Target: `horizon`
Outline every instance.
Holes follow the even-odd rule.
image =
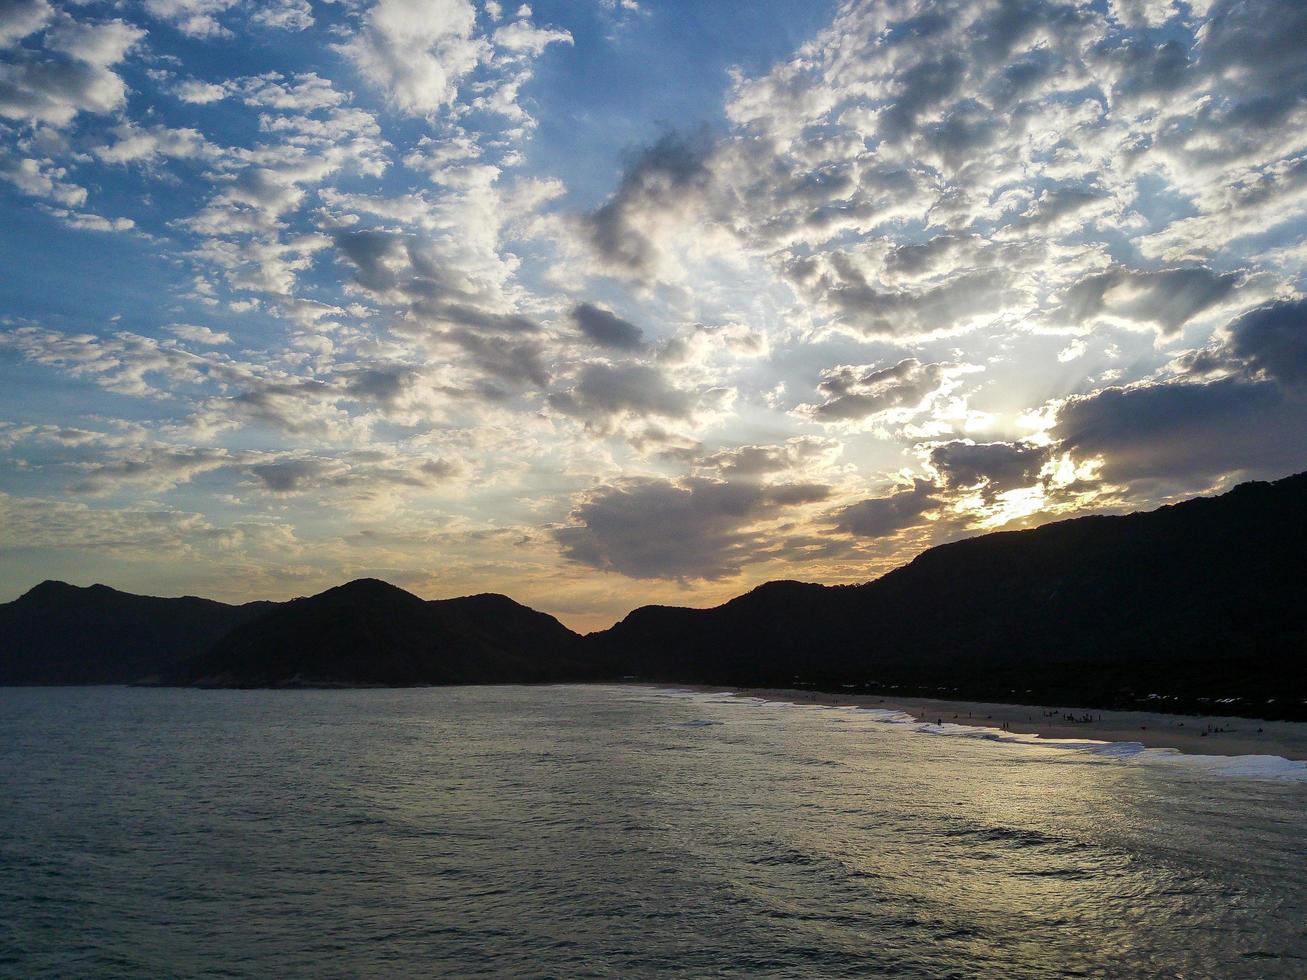
[[[1307,459],[1307,57],[1307,7],[1289,0],[1065,3],[1017,10],[969,2],[661,3],[644,0],[511,4],[462,0],[80,3],[17,0],[0,12],[0,258],[12,274],[0,286],[0,602],[44,580],[93,580],[133,594],[187,593],[227,601],[314,594],[342,581],[372,576],[424,597],[500,592],[588,633],[645,604],[713,606],[769,581],[868,582],[941,542],[1089,514],[1144,510],[1299,470]]]
[[[604,631],[622,622],[634,611],[661,603],[642,603],[631,607],[607,624],[587,628],[574,626],[563,617],[549,609],[532,606],[501,590],[490,589],[475,593],[452,595],[424,595],[382,578],[371,576],[361,576],[347,581],[335,583],[315,592],[276,597],[252,596],[241,602],[266,601],[280,603],[312,597],[323,592],[365,581],[375,581],[408,593],[425,601],[444,601],[481,595],[499,595],[539,612],[550,615],[574,633],[583,636]],[[684,604],[686,608],[706,609],[715,607],[763,586],[780,582],[793,582],[830,587],[837,585],[862,585],[870,583],[910,564],[927,551],[944,545],[996,533],[991,531],[973,535],[960,537],[948,542],[941,542],[913,555],[901,563],[861,582],[847,583],[832,583],[790,579],[774,579],[758,583],[722,601],[704,605]],[[0,600],[1,603],[19,598],[44,585],[62,585],[82,589],[101,587],[123,594],[142,595],[99,581],[83,585],[59,579],[45,579],[24,590],[10,600]],[[1211,496],[1196,496],[1148,510],[1113,513],[1075,514],[1047,522],[1051,524],[1087,516],[1111,517],[1153,512],[1158,509],[1200,499],[1211,499]],[[210,601],[227,602],[212,597],[187,593],[144,596],[150,598],[195,598]],[[1286,480],[1307,476],[1307,470],[1264,481],[1248,481],[1248,483],[1279,483]],[[1017,529],[1007,528],[1002,530],[1035,530],[1047,524],[1041,524],[1035,527]]]

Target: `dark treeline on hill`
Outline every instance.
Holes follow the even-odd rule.
[[[1096,707],[1148,705],[1152,708],[1307,719],[1307,473],[1272,483],[1249,483],[1227,493],[1125,517],[1080,517],[1030,530],[994,533],[930,549],[907,565],[865,585],[836,587],[773,581],[714,609],[643,606],[606,631],[579,637],[553,618],[494,594],[428,602],[378,580],[360,580],[302,600],[232,606],[196,598],[160,599],[48,582],[0,608],[0,684],[156,683],[200,686],[393,685],[637,679],[744,686],[790,686]]]
[[[274,686],[296,680],[325,684],[394,686],[418,684],[519,683],[586,678],[592,673],[582,665],[582,639],[549,615],[525,607],[504,596],[492,594],[428,601],[376,579],[361,579],[313,596],[280,604],[264,616],[235,628],[204,654],[161,672],[162,682],[226,686]]]
[[[0,604],[0,684],[89,684],[126,683],[157,673],[210,649],[221,636],[275,608],[275,602],[253,602],[237,606],[194,597],[166,598],[132,595],[99,584],[84,588],[47,580],[11,603]]]

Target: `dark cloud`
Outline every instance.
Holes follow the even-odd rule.
[[[610,311],[589,303],[580,303],[572,309],[571,316],[579,331],[587,338],[598,346],[614,349],[632,351],[644,349],[644,344],[640,328]]]
[[[494,299],[482,286],[444,258],[432,243],[413,235],[368,229],[337,231],[333,240],[340,255],[354,268],[354,281],[381,303],[405,308],[415,317],[419,325],[438,323],[488,332],[515,334],[538,332],[539,325],[526,316],[486,310]]]
[[[844,365],[823,371],[817,389],[827,398],[821,404],[800,406],[798,411],[817,421],[833,422],[863,419],[896,408],[917,406],[941,388],[948,365],[941,363],[922,364],[916,358],[908,358],[888,367],[877,367]]]
[[[814,437],[798,437],[780,445],[747,445],[703,455],[691,451],[675,454],[681,458],[691,461],[696,470],[713,470],[725,477],[749,479],[768,476],[801,468],[806,464],[838,451],[839,444],[831,440]]]
[[[932,272],[935,268],[955,254],[966,239],[956,235],[946,234],[936,236],[923,243],[912,243],[895,246],[890,252],[885,263],[887,272],[915,277]]]
[[[858,536],[875,538],[884,537],[921,523],[924,514],[938,507],[942,501],[939,491],[929,480],[916,479],[912,487],[900,490],[883,497],[870,498],[842,508],[833,515],[833,522],[837,530]]]
[[[1245,360],[1252,370],[1290,387],[1307,387],[1307,298],[1267,305],[1238,317],[1228,327],[1230,349],[1237,356]]]
[[[329,457],[286,457],[249,465],[248,472],[260,481],[264,489],[276,494],[293,494],[315,489],[350,488],[357,492],[370,493],[382,487],[424,488],[462,476],[466,469],[461,464],[440,458],[429,458],[393,456],[380,452],[364,451]]]
[[[424,461],[420,464],[419,469],[425,475],[438,482],[447,480],[461,475],[464,471],[464,467],[459,463],[441,458],[437,458]]]
[[[1216,477],[1237,472],[1254,476],[1280,476],[1307,456],[1307,401],[1302,394],[1307,381],[1307,299],[1276,301],[1238,316],[1221,332],[1225,342],[1180,355],[1172,365],[1182,373],[1182,380],[1111,388],[1067,401],[1062,407],[1052,434],[1060,441],[1057,447],[1081,458],[1102,457],[1104,479],[1125,481],[1143,479],[1167,480],[1182,485],[1200,485]]]
[[[881,131],[887,139],[897,139],[911,134],[915,129],[918,118],[927,110],[945,101],[959,89],[965,77],[966,64],[957,54],[949,53],[939,58],[917,62],[897,74],[899,88],[883,116]]]
[[[81,111],[100,114],[112,112],[124,103],[127,90],[122,78],[110,70],[146,35],[144,30],[117,20],[82,24],[63,14],[45,34],[41,51],[26,47],[12,47],[0,63],[0,116],[61,126],[71,122]],[[0,45],[16,41],[40,28],[49,18],[50,8],[26,3],[13,3],[0,10]]]
[[[1039,86],[1055,74],[1058,69],[1058,62],[1052,53],[1047,50],[1037,50],[1028,53],[1010,64],[990,80],[985,89],[997,106],[1005,108],[1037,91]]]
[[[224,449],[181,447],[162,447],[132,451],[124,455],[111,451],[105,454],[111,458],[71,464],[83,477],[70,488],[75,494],[103,494],[129,487],[163,492],[190,481],[201,474],[227,466],[233,461],[233,455]]]
[[[983,487],[988,496],[1033,485],[1038,482],[1040,470],[1049,458],[1048,448],[1028,444],[999,442],[978,444],[968,441],[954,441],[933,447],[929,454],[930,461],[945,485],[951,489],[970,489]]]
[[[1307,36],[1307,6],[1298,0],[1218,0],[1211,8],[1198,42],[1198,68],[1208,78],[1219,80],[1218,90],[1226,103],[1213,123],[1262,130],[1282,123],[1291,112],[1300,109],[1307,94],[1307,48],[1302,39]]]
[[[988,107],[974,99],[968,99],[953,105],[939,122],[931,124],[923,130],[923,150],[932,151],[952,168],[959,168],[999,141],[1007,133],[1007,128]]]
[[[772,486],[767,489],[766,499],[770,503],[782,506],[790,506],[820,502],[829,498],[831,494],[831,488],[827,485],[816,483],[803,483]]]
[[[1102,42],[1094,49],[1097,55],[1116,67],[1119,76],[1112,89],[1113,97],[1118,100],[1128,100],[1174,92],[1193,82],[1189,49],[1174,39],[1158,43],[1146,37],[1133,36]]]
[[[646,222],[688,196],[700,193],[712,177],[707,162],[712,150],[712,142],[706,129],[690,135],[668,133],[641,151],[629,164],[615,193],[598,209],[581,218],[582,229],[588,242],[604,263],[628,274],[645,275],[651,271],[656,259],[656,247],[642,229]]]
[[[689,417],[696,401],[691,394],[671,385],[658,369],[643,365],[612,365],[604,363],[590,363],[582,368],[571,391],[550,395],[550,402],[558,410],[573,416],[593,420],[603,420],[626,413],[638,416],[656,416],[676,419]]]
[[[860,334],[875,337],[903,337],[949,331],[970,317],[1001,309],[1008,292],[1010,274],[994,269],[962,271],[943,282],[916,291],[883,289],[871,283],[851,257],[840,251],[830,254],[824,270],[809,261],[799,260],[789,265],[785,272],[801,292],[830,311],[838,321]]]
[[[314,378],[301,381],[285,382],[256,382],[232,397],[225,404],[226,411],[235,411],[249,419],[265,422],[290,433],[301,433],[321,429],[323,424],[322,407],[334,401],[338,394],[337,389],[325,382]]]
[[[303,489],[320,475],[323,469],[322,461],[312,459],[287,459],[251,466],[249,471],[262,482],[265,488],[274,493],[293,493]]]
[[[489,336],[466,329],[450,331],[443,337],[471,356],[474,363],[489,376],[514,385],[532,385],[543,388],[549,384],[550,376],[544,361],[544,346],[536,341],[520,341],[498,336]]]
[[[1059,449],[1072,451],[1077,458],[1103,458],[1102,478],[1115,482],[1148,478],[1200,485],[1214,477],[1237,472],[1255,476],[1278,476],[1298,467],[1307,456],[1307,400],[1289,396],[1276,384],[1231,377],[1205,383],[1146,384],[1125,388],[1111,388],[1086,396],[1073,398],[1063,405],[1052,433],[1059,441]]]
[[[377,367],[357,370],[348,377],[345,388],[350,395],[361,399],[374,400],[384,405],[393,405],[413,383],[417,373],[412,369],[400,367],[386,368]]]
[[[532,333],[540,330],[539,324],[527,317],[515,314],[492,313],[459,304],[448,304],[439,308],[438,315],[440,319],[484,331],[508,333]]]
[[[1240,282],[1241,277],[1238,273],[1218,274],[1205,267],[1197,267],[1144,271],[1116,267],[1105,272],[1093,274],[1078,281],[1064,294],[1061,305],[1075,323],[1079,324],[1105,313],[1141,322],[1151,322],[1164,334],[1175,333],[1191,318],[1225,299]]]
[[[599,487],[579,497],[571,511],[569,525],[553,531],[565,557],[574,562],[640,579],[716,579],[738,574],[745,564],[765,558],[766,537],[752,528],[758,522],[778,516],[786,507],[824,499],[829,489],[815,485],[785,485],[774,487],[691,478],[683,480],[633,479]]]
[[[1107,195],[1102,191],[1091,187],[1075,186],[1060,186],[1043,191],[1025,212],[1013,221],[1008,228],[1024,232],[1049,228],[1059,225],[1065,219],[1077,216],[1082,212],[1102,202]],[[1073,224],[1078,228],[1080,224],[1078,220]]]

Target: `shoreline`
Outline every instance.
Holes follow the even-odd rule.
[[[824,707],[850,707],[904,712],[920,722],[994,729],[995,733],[1059,740],[1122,743],[1135,742],[1151,749],[1173,749],[1188,755],[1221,756],[1274,756],[1293,761],[1307,761],[1307,722],[1270,721],[1228,716],[1195,716],[1136,711],[1100,710],[1051,705],[1038,706],[906,697],[896,698],[777,688],[739,688],[698,684],[694,685],[655,685],[674,689],[724,693],[736,697]]]

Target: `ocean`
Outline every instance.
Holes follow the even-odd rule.
[[[1301,766],[1244,774],[1171,763],[1154,755],[951,736],[870,712],[633,687],[566,686],[324,691],[210,691],[118,688],[0,689],[0,975],[19,977],[771,976],[776,977],[1307,977],[1307,783]]]

